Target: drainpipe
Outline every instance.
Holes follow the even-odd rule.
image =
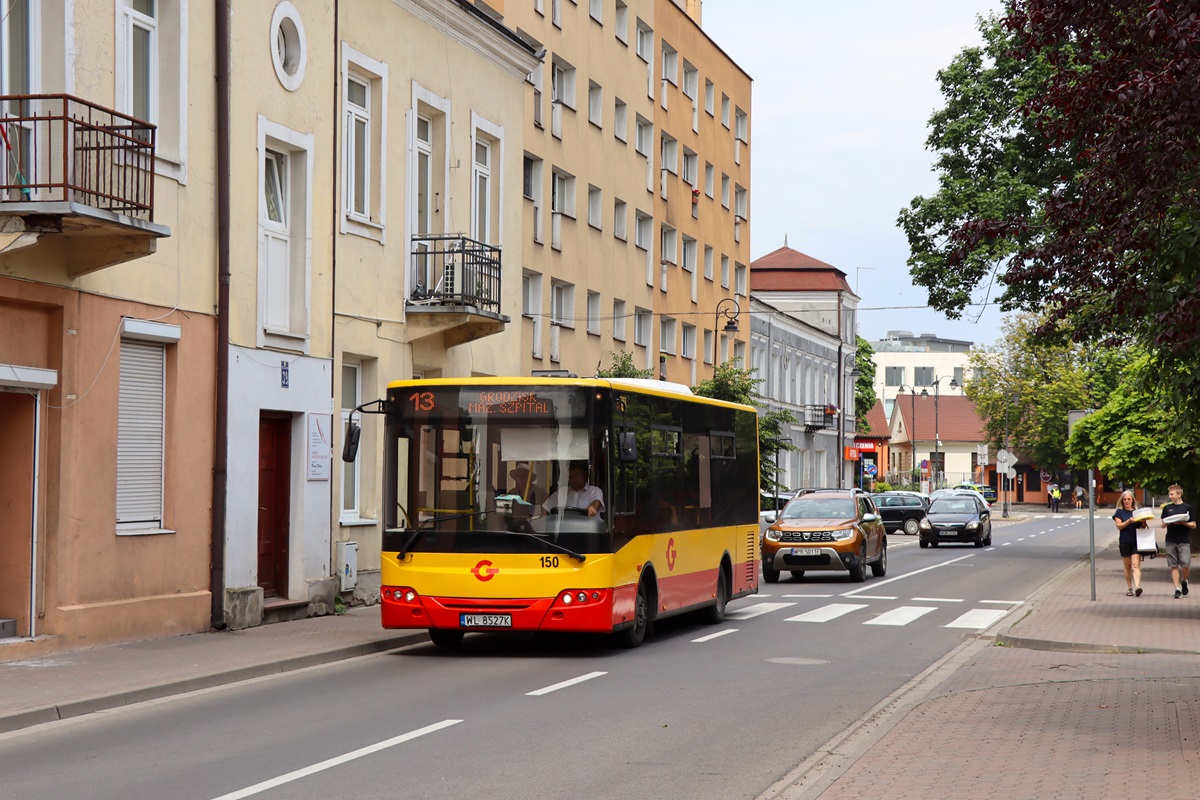
[[[230,12],[228,0],[218,0],[215,4],[216,147],[218,293],[216,357],[216,402],[210,578],[211,606],[211,626],[216,629],[225,629],[224,601],[225,579],[226,508],[228,453],[228,406],[230,326],[229,321],[231,268],[230,253],[230,81],[229,58]]]

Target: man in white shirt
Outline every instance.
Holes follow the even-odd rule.
[[[601,489],[587,482],[587,466],[585,462],[577,461],[571,463],[568,472],[568,486],[560,488],[543,503],[543,508],[547,513],[552,509],[565,507],[570,508],[585,509],[588,516],[597,516],[604,511],[603,493]]]

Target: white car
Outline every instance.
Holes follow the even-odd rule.
[[[976,490],[965,488],[950,488],[936,490],[930,494],[930,499],[936,499],[939,497],[946,496],[967,494],[977,498],[982,502],[985,509],[991,509],[991,502],[980,492]]]

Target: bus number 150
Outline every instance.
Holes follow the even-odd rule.
[[[559,558],[556,556],[544,556],[539,558],[539,563],[542,568],[555,568],[559,567]]]

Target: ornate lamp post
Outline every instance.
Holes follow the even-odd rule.
[[[719,332],[722,317],[727,320],[722,331],[728,334],[738,333],[738,326],[737,322],[740,315],[740,305],[734,297],[726,297],[719,301],[716,307],[713,337],[713,364],[714,374],[718,363],[718,354]]]

